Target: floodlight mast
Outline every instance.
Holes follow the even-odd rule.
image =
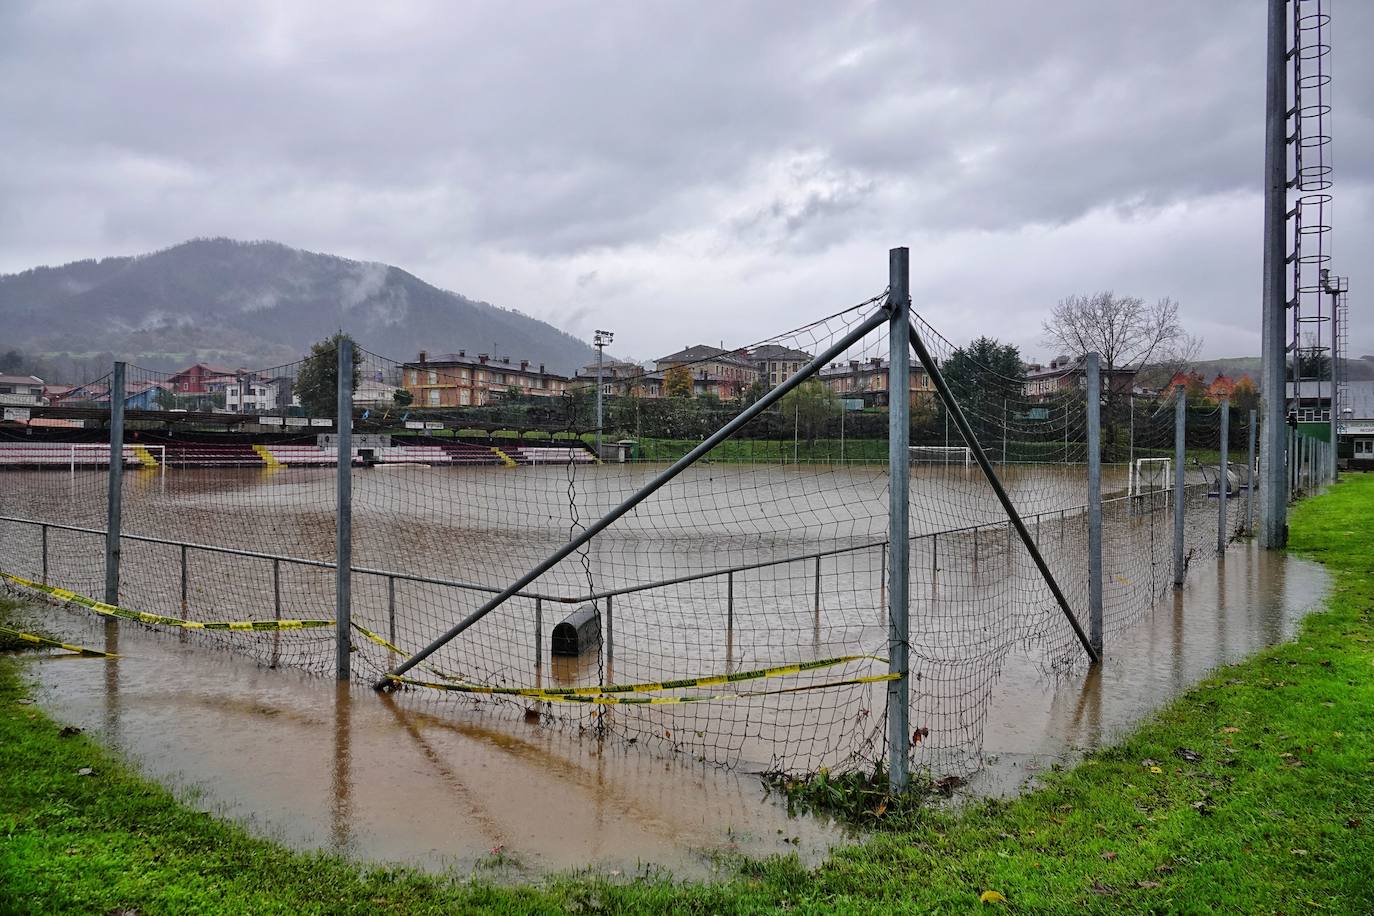
[[[596,329],[594,333],[594,339],[593,343],[597,350],[596,395],[596,415],[595,446],[596,456],[599,461],[602,457],[603,397],[603,364],[604,348],[614,340],[614,333],[608,330]]]

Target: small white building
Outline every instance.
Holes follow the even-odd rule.
[[[246,376],[227,383],[224,387],[226,410],[236,413],[263,413],[275,410],[278,405],[278,386],[269,380]]]
[[[32,376],[0,375],[0,405],[17,406],[47,406],[47,401],[44,396],[44,383],[42,379]]]

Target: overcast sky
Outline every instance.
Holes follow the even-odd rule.
[[[1188,329],[1206,338],[1205,356],[1258,354],[1265,12],[1261,0],[682,3],[628,2],[548,3],[34,2],[0,2],[0,271],[162,248],[197,235],[260,239],[399,266],[448,289],[544,318],[580,336],[613,328],[618,353],[647,358],[696,342],[748,343],[881,291],[889,246],[911,246],[915,307],[956,342],[987,332],[1044,357],[1039,323],[1058,298],[1099,289],[1180,300]],[[1333,2],[1333,268],[1352,277],[1352,351],[1374,353],[1374,327],[1364,320],[1374,204],[1374,3]]]

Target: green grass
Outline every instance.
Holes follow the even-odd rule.
[[[57,726],[24,700],[22,662],[0,661],[0,910],[94,912],[136,907],[140,912],[678,912],[685,913],[838,912],[967,912],[982,908],[1028,913],[1129,912],[1369,912],[1374,909],[1374,533],[1368,523],[1374,504],[1374,475],[1353,478],[1298,507],[1292,516],[1292,549],[1327,564],[1335,579],[1327,609],[1306,619],[1299,639],[1218,671],[1112,747],[1063,772],[1049,773],[1044,788],[1014,801],[981,803],[955,814],[904,804],[873,818],[886,828],[810,871],[791,857],[740,863],[737,876],[718,884],[677,884],[659,879],[617,883],[589,876],[557,877],[535,887],[507,888],[388,870],[368,870],[327,856],[296,854],[184,806],[82,736],[59,738]],[[979,904],[984,891],[996,891],[1006,902]]]

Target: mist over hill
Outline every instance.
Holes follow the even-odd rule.
[[[543,321],[434,287],[399,268],[295,249],[273,242],[198,239],[147,255],[87,260],[0,276],[0,351],[17,350],[65,375],[121,358],[152,369],[176,369],[198,361],[234,367],[265,367],[287,363],[307,352],[310,344],[342,328],[367,350],[398,359],[413,359],[421,349],[434,353],[465,349],[547,364],[550,371],[568,374],[595,358],[591,346]]]

